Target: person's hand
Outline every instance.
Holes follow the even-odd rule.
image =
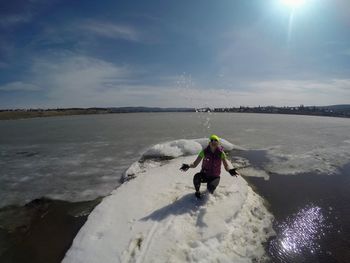
[[[236,170],[237,169],[232,168],[234,169],[231,169],[227,172],[229,172],[231,176],[233,176],[237,177],[237,175],[239,175]]]
[[[184,172],[188,170],[190,167],[188,164],[182,164],[181,168],[179,169]]]

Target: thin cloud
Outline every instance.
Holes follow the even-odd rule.
[[[22,90],[31,91],[38,90],[37,86],[44,88],[39,91],[42,97],[40,106],[37,102],[27,101],[28,105],[35,105],[43,107],[87,107],[98,106],[102,107],[119,106],[132,106],[136,105],[170,107],[201,107],[208,106],[212,107],[255,106],[260,105],[293,106],[302,104],[307,105],[323,105],[347,103],[350,96],[350,79],[335,79],[328,81],[307,80],[302,81],[288,80],[274,80],[246,82],[244,88],[233,90],[222,88],[201,86],[195,78],[191,77],[190,86],[186,81],[181,85],[182,76],[168,77],[168,81],[164,79],[160,79],[158,84],[152,85],[146,82],[135,83],[135,79],[139,77],[136,71],[130,68],[126,68],[103,60],[85,56],[81,56],[70,53],[62,53],[59,58],[55,57],[40,58],[34,61],[27,81],[9,83],[1,87],[2,91],[8,91]],[[180,79],[180,84],[175,80]]]
[[[259,97],[262,102],[270,102],[268,103],[260,103],[260,104],[281,106],[288,105],[300,105],[298,104],[312,105],[347,104],[350,97],[350,79],[333,79],[331,80],[282,80],[260,81],[253,82],[249,84],[254,91],[255,97]]]
[[[220,41],[222,45],[218,50],[216,56],[216,63],[218,66],[220,73],[226,76],[233,76],[243,79],[260,78],[264,76],[268,78],[272,76],[278,76],[286,73],[286,69],[290,66],[290,58],[285,45],[278,45],[265,35],[261,33],[258,25],[247,27],[237,28],[221,36]]]
[[[17,91],[39,91],[40,89],[39,87],[30,83],[26,83],[21,81],[17,81],[13,82],[7,83],[1,86],[0,87],[0,91],[6,91],[10,92]]]
[[[93,21],[89,21],[89,22],[84,23],[79,26],[80,28],[89,32],[97,35],[98,36],[114,39],[122,39],[137,42],[141,41],[142,37],[141,38],[141,33],[133,27],[129,25],[118,24],[106,22]]]
[[[100,41],[110,40],[115,41],[121,40],[140,43],[150,41],[150,40],[145,37],[143,33],[131,25],[106,22],[95,20],[81,20],[67,22],[60,25],[46,25],[39,34],[32,39],[30,45],[34,47],[39,46],[41,47],[46,46],[53,46],[72,45],[81,49],[85,49],[88,47],[99,45]]]
[[[32,19],[32,14],[30,13],[26,13],[24,14],[20,14],[2,15],[2,16],[0,20],[0,26],[5,28],[14,26],[16,25],[30,22]]]
[[[37,59],[32,66],[31,75],[31,80],[35,83],[48,88],[44,91],[47,100],[42,102],[49,106],[55,105],[56,106],[101,106],[114,105],[113,101],[118,101],[118,95],[121,85],[126,85],[131,74],[127,68],[102,60],[91,57],[75,55],[70,53],[65,54],[60,54],[60,58],[54,57]]]
[[[48,1],[40,0],[4,0],[2,4],[0,11],[0,27],[3,27],[4,29],[11,28],[15,26],[31,22],[42,10],[42,9],[54,3],[57,0],[46,0]]]

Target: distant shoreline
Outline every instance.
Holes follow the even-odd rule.
[[[0,120],[12,120],[45,117],[69,116],[78,115],[107,114],[118,113],[140,113],[183,112],[204,112],[227,113],[253,113],[276,114],[296,115],[313,116],[320,116],[335,117],[350,118],[350,105],[342,105],[322,106],[318,107],[314,106],[301,106],[297,107],[276,107],[272,106],[260,107],[219,108],[202,108],[198,109],[192,108],[170,108],[148,107],[129,107],[107,108],[68,108],[46,109],[18,109],[0,110]]]
[[[42,117],[72,116],[77,115],[91,115],[102,114],[125,113],[130,113],[153,112],[195,112],[195,109],[179,108],[180,109],[172,108],[156,108],[134,107],[136,108],[128,107],[123,108],[79,108],[57,109],[46,109],[24,110],[23,109],[17,110],[0,110],[0,120],[12,120],[33,118]]]

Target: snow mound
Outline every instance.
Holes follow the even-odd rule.
[[[84,226],[80,230],[62,263],[133,262],[261,262],[266,258],[263,243],[274,233],[272,229],[272,215],[266,210],[261,197],[254,193],[243,178],[229,177],[227,172],[222,173],[221,181],[214,195],[205,194],[201,200],[195,199],[192,183],[192,175],[199,171],[199,167],[186,173],[179,172],[179,168],[182,163],[192,162],[196,156],[187,156],[168,161],[163,165],[154,167],[150,166],[132,180],[126,182],[108,196],[93,210]]]
[[[169,157],[176,158],[176,157],[192,155],[197,154],[202,150],[202,146],[200,144],[193,140],[189,140],[181,139],[182,140],[177,140],[163,143],[157,144],[150,148],[144,153],[143,154],[143,158],[156,158]]]
[[[221,138],[220,141],[220,143],[223,147],[225,151],[238,150],[246,150],[245,148],[238,145],[233,144],[230,142],[226,140]],[[208,143],[208,138],[201,138],[197,139],[194,139],[192,140],[200,144],[202,147],[203,148],[207,147]]]
[[[146,172],[148,168],[152,168],[154,167],[161,166],[162,164],[162,162],[150,160],[141,161],[141,160],[133,163],[123,174],[121,180],[123,182],[133,179],[139,174]]]
[[[154,145],[148,149],[142,154],[142,158],[138,161],[134,162],[123,174],[121,180],[123,182],[127,181],[134,178],[139,174],[145,172],[149,168],[159,166],[162,164],[161,162],[152,160],[153,159],[170,159],[179,157],[184,156],[196,155],[203,149],[208,146],[208,138],[200,138],[191,140],[185,139],[175,140]],[[246,150],[239,146],[233,144],[224,139],[221,139],[221,144],[225,151],[230,151],[234,149],[241,150]]]
[[[199,139],[191,139],[193,140],[184,139],[176,140],[163,143],[157,144],[147,150],[143,154],[143,159],[154,158],[162,158],[167,157],[174,158],[182,156],[186,156],[198,154],[200,151],[208,145],[208,138],[201,138]],[[240,150],[244,150],[244,148],[233,144],[222,138],[220,142],[223,147],[225,151],[230,151],[234,149]]]

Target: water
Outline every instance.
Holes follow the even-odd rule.
[[[250,182],[257,187],[257,191],[267,199],[276,218],[275,227],[278,235],[268,245],[267,249],[274,259],[280,262],[312,262],[316,260],[338,260],[338,262],[348,262],[350,258],[348,254],[350,239],[348,235],[349,223],[348,195],[344,189],[349,185],[347,165],[350,159],[350,119],[301,116],[226,113],[137,113],[133,114],[118,114],[41,118],[0,122],[0,207],[13,204],[22,204],[43,196],[70,201],[92,200],[99,196],[104,196],[120,184],[120,178],[123,172],[130,164],[139,159],[141,154],[149,147],[157,143],[176,139],[206,137],[213,132],[237,145],[251,150],[232,153],[250,161],[250,166],[257,170],[266,172],[271,178],[267,181],[257,178],[249,178]]]
[[[349,262],[350,258],[350,198],[348,191],[350,184],[350,163],[341,168],[338,173],[333,175],[323,174],[319,175],[311,173],[292,175],[288,175],[270,174],[270,179],[266,181],[260,178],[247,178],[248,182],[253,185],[257,192],[267,200],[270,208],[275,217],[274,228],[278,234],[269,241],[267,248],[273,262]],[[262,151],[259,152],[253,151],[251,155],[249,152],[243,154],[251,161],[252,165],[261,166],[263,163],[265,166],[268,159],[267,153]],[[261,158],[256,157],[260,155]]]
[[[5,263],[19,263],[23,262],[28,263],[57,263],[61,262],[68,248],[70,247],[75,236],[86,221],[89,214],[92,210],[101,200],[99,199],[91,201],[77,202],[73,203],[65,201],[53,200],[43,198],[41,199],[36,199],[24,206],[14,206],[0,209],[0,262]]]
[[[343,165],[344,160],[349,159],[350,145],[350,123],[349,119],[301,116],[245,114],[169,113],[141,113],[139,114],[119,114],[41,118],[0,122],[0,207],[10,204],[22,204],[43,196],[74,201],[91,199],[107,194],[118,185],[121,174],[131,163],[139,158],[141,153],[149,146],[164,141],[182,138],[193,138],[206,137],[211,133],[216,133],[236,144],[252,149],[269,148],[276,158],[273,166],[268,169],[274,172],[287,171],[310,167],[333,171],[338,167]],[[278,160],[283,157],[288,160],[282,163]]]

